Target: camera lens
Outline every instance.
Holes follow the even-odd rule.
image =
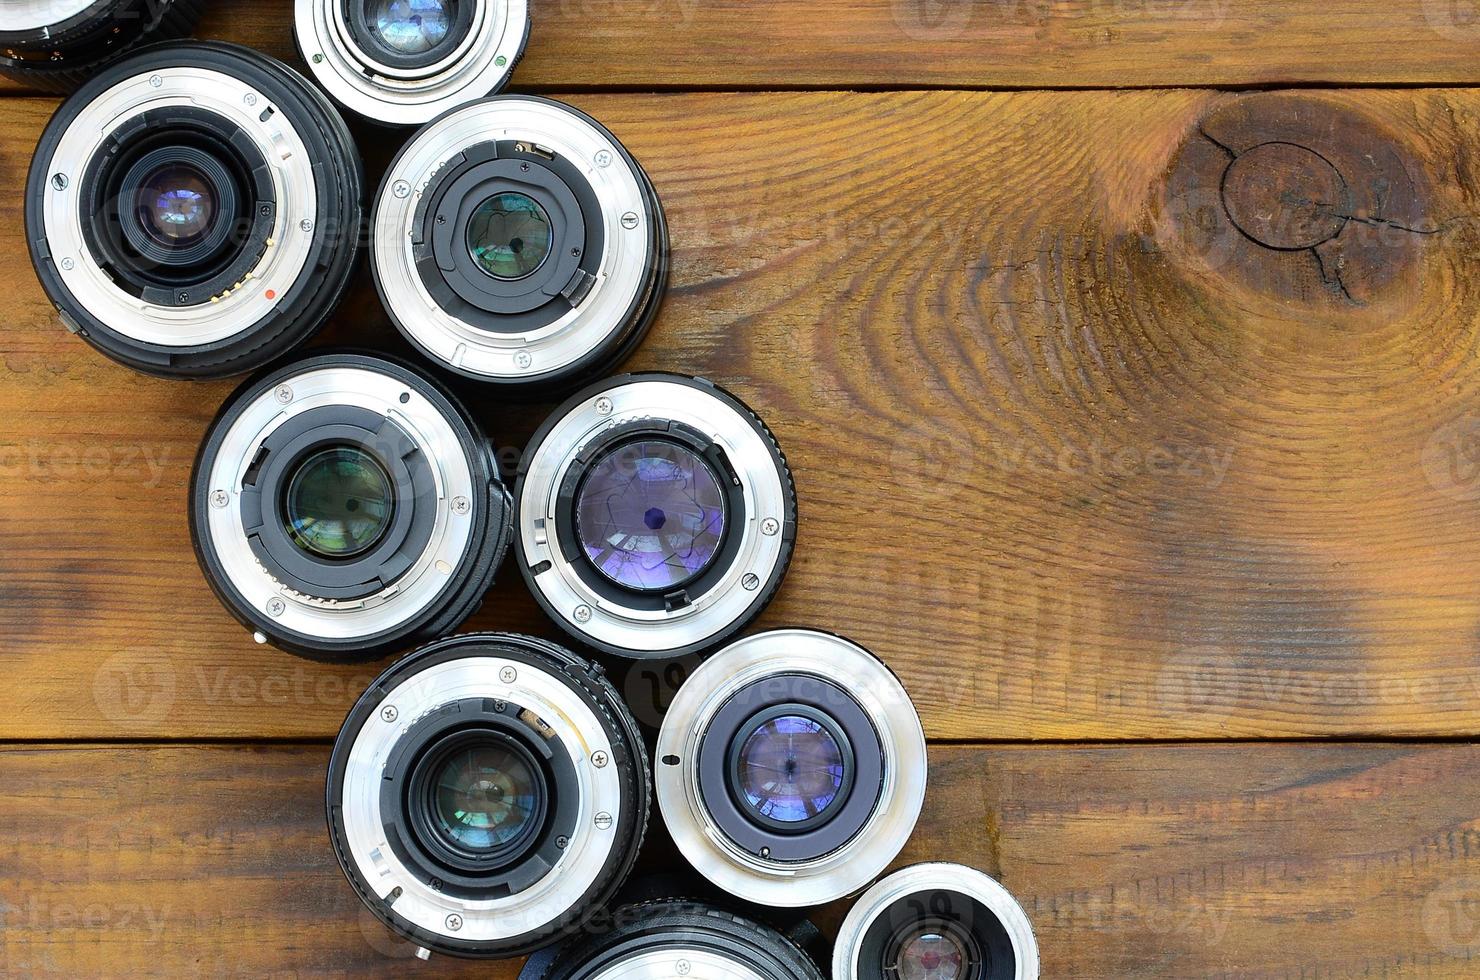
[[[923,864],[901,870],[874,885],[859,900],[844,921],[834,952],[833,975],[861,980],[1037,980],[1039,973],[1038,951],[1030,922],[1020,905],[1000,884],[978,871],[952,864]]]
[[[797,907],[825,903],[856,891],[884,869],[909,839],[923,803],[926,779],[926,745],[922,727],[909,698],[893,673],[867,650],[840,637],[807,629],[761,633],[734,643],[706,660],[678,690],[664,719],[657,742],[657,792],[662,815],[681,853],[711,882],[745,901],[772,907]],[[907,943],[910,954],[931,952],[920,936]]]
[[[629,874],[645,833],[651,796],[645,750],[635,721],[598,668],[552,643],[508,634],[479,634],[441,640],[404,658],[378,679],[352,708],[332,752],[327,788],[328,823],[342,870],[368,907],[392,930],[429,950],[470,957],[516,956],[575,933],[601,911]]]
[[[789,564],[795,539],[796,493],[785,459],[766,425],[737,399],[708,381],[676,375],[638,374],[601,381],[568,400],[537,433],[523,459],[515,494],[519,517],[518,551],[521,568],[536,598],[551,617],[577,639],[607,653],[639,659],[671,658],[707,649],[750,623],[774,596]]]
[[[614,913],[614,928],[534,957],[520,975],[520,980],[669,980],[680,975],[688,980],[822,980],[822,973],[809,957],[790,939],[771,928],[711,906],[687,902],[668,901],[629,906]]]
[[[109,62],[146,43],[182,38],[191,33],[204,7],[204,0],[5,0],[0,5],[0,72],[34,87],[53,92],[68,92],[89,79]]]
[[[191,524],[201,568],[224,604],[261,639],[297,653],[332,659],[370,659],[449,632],[477,609],[507,549],[512,532],[511,505],[486,440],[468,414],[446,391],[397,362],[365,355],[336,353],[311,357],[248,381],[227,403],[208,432],[193,476]]]
[[[359,156],[340,116],[306,81],[282,64],[243,47],[204,42],[156,46],[102,72],[61,106],[44,132],[31,166],[26,199],[26,228],[36,272],[66,326],[119,363],[159,376],[204,378],[236,375],[260,367],[308,339],[332,313],[348,286],[358,248],[362,209],[362,180]]]
[[[295,31],[298,47],[320,83],[338,103],[373,121],[391,125],[421,125],[456,107],[501,91],[523,54],[530,30],[528,0],[295,0]]]
[[[388,312],[403,334],[430,358],[463,375],[506,387],[567,388],[615,366],[641,340],[655,316],[667,283],[668,234],[659,200],[648,176],[608,130],[585,114],[563,104],[531,96],[499,96],[459,108],[422,128],[394,161],[378,193],[373,220],[372,271]]]

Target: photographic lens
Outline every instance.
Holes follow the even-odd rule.
[[[530,28],[527,0],[301,0],[295,7],[295,35],[302,56],[318,80],[336,101],[374,122],[394,126],[420,125],[460,106],[502,90],[523,54]]]
[[[636,590],[649,591],[677,588],[697,578],[713,563],[725,535],[725,497],[717,475],[701,457],[681,444],[655,438],[640,440],[607,452],[592,466],[576,497],[576,532],[591,563],[613,583]]]
[[[860,898],[843,923],[834,952],[833,974],[864,980],[1037,980],[1039,973],[1038,951],[1031,924],[1022,908],[1000,884],[978,871],[952,864],[924,864],[900,870],[874,885]]]
[[[712,906],[688,902],[666,901],[626,907],[614,912],[610,928],[533,957],[520,975],[520,980],[668,980],[680,974],[687,980],[823,980],[821,971],[798,945],[772,928]]]
[[[452,26],[452,18],[448,8],[457,6],[455,2],[445,3],[440,0],[369,0],[367,18],[375,25],[375,32],[384,43],[401,54],[415,55],[424,53],[436,47],[445,40]]]
[[[202,239],[211,228],[216,208],[216,194],[208,179],[197,169],[187,164],[162,166],[147,177],[140,189],[137,206],[140,220],[157,243],[165,247],[190,245]]]
[[[99,73],[56,111],[38,145],[27,182],[26,227],[37,275],[65,325],[104,354],[134,369],[164,377],[207,378],[237,375],[261,367],[309,339],[331,315],[347,288],[358,250],[363,188],[359,155],[342,120],[323,96],[288,67],[248,49],[219,43],[189,42],[153,47]]]
[[[832,634],[803,630],[783,630],[753,635],[719,651],[698,667],[674,696],[658,733],[656,785],[661,813],[680,851],[711,883],[748,902],[771,907],[798,907],[825,903],[855,892],[883,870],[907,842],[923,805],[926,776],[926,747],[923,729],[908,696],[891,671],[867,650]]]
[[[517,489],[519,564],[535,596],[547,613],[573,636],[603,652],[639,659],[669,659],[709,648],[753,621],[775,594],[789,565],[795,537],[796,493],[783,455],[766,425],[737,399],[708,381],[675,375],[645,374],[612,378],[582,391],[562,405],[536,435],[523,459]]]
[[[464,106],[437,119],[418,132],[393,162],[376,199],[371,269],[389,315],[407,339],[434,361],[468,377],[512,388],[567,389],[618,364],[645,335],[660,305],[667,281],[669,239],[660,203],[649,177],[609,131],[585,114],[560,103],[532,96],[500,96]]]
[[[386,532],[394,502],[390,478],[374,456],[355,446],[340,446],[315,451],[290,475],[286,497],[286,514],[289,536],[302,548],[312,554],[331,559],[349,558],[362,554],[376,544]]]
[[[104,68],[107,64],[148,43],[186,37],[192,32],[204,6],[204,0],[4,0],[0,7],[0,71],[29,86],[55,92],[71,91]]]
[[[479,267],[493,278],[508,281],[524,279],[539,269],[550,255],[552,234],[549,216],[539,204],[524,194],[508,192],[492,196],[475,210],[468,224],[468,247]]]
[[[847,761],[840,742],[822,722],[799,714],[783,714],[743,728],[734,778],[741,799],[754,815],[784,825],[803,825],[825,816],[841,797]]]
[[[651,795],[645,750],[636,723],[598,667],[559,647],[541,640],[504,634],[479,634],[442,640],[411,654],[385,672],[357,702],[344,723],[331,756],[327,787],[328,824],[343,871],[372,912],[393,931],[429,950],[471,957],[514,957],[581,931],[623,885],[635,861],[646,830]]]
[[[543,788],[537,784],[533,767],[511,747],[491,741],[464,747],[444,762],[435,782],[436,810],[441,831],[456,845],[475,850],[493,850],[518,839],[533,826]]]
[[[396,361],[356,354],[324,354],[265,372],[242,386],[227,402],[206,435],[192,479],[191,527],[203,572],[227,608],[260,639],[304,655],[344,660],[371,659],[451,631],[479,606],[507,549],[512,531],[511,505],[484,436],[468,414],[445,390]]]

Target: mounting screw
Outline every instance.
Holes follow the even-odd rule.
[[[743,587],[748,591],[754,591],[758,589],[760,584],[760,580],[758,576],[753,573],[748,573],[742,580]]]
[[[521,368],[527,368],[531,366],[532,362],[532,357],[527,351],[519,351],[515,357],[516,364]]]
[[[517,672],[513,666],[504,666],[500,672],[500,680],[504,683],[513,683],[517,678]]]
[[[282,616],[286,609],[286,605],[282,599],[274,597],[268,602],[266,607],[268,614],[276,618]]]
[[[218,489],[212,492],[210,499],[212,506],[219,509],[227,506],[229,502],[229,495],[227,491]]]
[[[465,515],[470,512],[471,504],[469,498],[462,496],[458,496],[453,499],[451,503],[451,509],[454,514],[461,515]]]
[[[609,166],[613,162],[613,157],[610,151],[604,149],[599,151],[595,155],[594,160],[597,165],[604,168]]]
[[[631,230],[637,228],[639,223],[639,219],[637,213],[628,211],[622,215],[621,222],[624,228]]]
[[[396,707],[392,705],[387,705],[381,710],[380,715],[383,720],[388,723],[396,721],[398,717],[398,711]]]
[[[690,962],[685,959],[681,959],[676,963],[675,968],[677,974],[681,976],[688,976],[692,968]]]
[[[595,408],[600,415],[607,415],[611,414],[614,408],[612,400],[608,397],[602,396],[595,402]]]
[[[293,400],[294,394],[293,390],[290,386],[285,384],[278,387],[275,391],[275,396],[276,400],[283,404],[288,404]]]
[[[775,518],[766,518],[761,525],[762,534],[769,536],[774,536],[780,531],[780,523]]]
[[[161,76],[157,75],[152,75],[149,81],[150,86],[157,88],[162,86],[163,80]]]
[[[182,291],[177,294],[177,299],[178,303],[183,304],[189,302],[190,296],[189,292]]]
[[[69,257],[63,259],[60,264],[62,269],[65,271],[71,271],[75,266],[75,261]]]
[[[447,916],[445,922],[447,928],[452,931],[459,931],[463,925],[463,918],[459,915],[454,913]]]
[[[592,611],[590,607],[586,605],[580,605],[574,609],[573,616],[577,623],[586,623],[590,621],[592,617]]]
[[[393,193],[395,197],[403,199],[409,196],[411,191],[411,185],[407,182],[403,180],[396,182],[393,186]]]
[[[592,764],[598,769],[607,767],[609,761],[609,757],[605,751],[598,751],[592,755]]]
[[[312,231],[315,223],[310,219],[305,218],[300,223],[300,228],[303,232],[307,233]]]
[[[556,837],[556,844],[558,848],[563,850],[569,846],[569,838],[563,835]]]
[[[64,173],[56,173],[51,180],[52,185],[57,191],[65,190],[69,185],[69,179]]]
[[[255,93],[247,93],[244,97],[244,103],[248,106],[255,106],[259,100]]]
[[[612,815],[606,812],[601,812],[595,815],[594,822],[597,829],[603,831],[609,830],[612,826],[614,821]]]

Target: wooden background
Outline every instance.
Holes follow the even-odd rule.
[[[648,168],[668,208],[674,239],[673,292],[633,366],[703,373],[732,388],[765,415],[791,457],[804,500],[797,563],[764,625],[814,625],[846,633],[887,657],[915,696],[933,743],[928,811],[902,862],[948,858],[981,866],[1018,894],[1036,925],[1048,978],[1480,976],[1480,227],[1480,2],[1445,0],[533,0],[534,36],[514,89],[561,95],[606,122]],[[196,443],[231,384],[168,384],[116,368],[61,330],[24,254],[21,193],[33,143],[56,103],[7,85],[0,100],[0,601],[0,970],[13,975],[515,976],[516,968],[416,961],[363,912],[334,865],[321,821],[328,743],[352,700],[380,667],[325,668],[259,647],[215,604],[190,550],[183,500]],[[288,0],[221,1],[201,30],[293,58]],[[322,341],[401,347],[365,278]],[[474,626],[553,633],[508,569]],[[469,390],[499,444],[517,449],[549,406],[506,406]],[[645,671],[624,684],[643,721],[659,717],[663,679]],[[375,173],[395,147],[380,135],[369,155]]]

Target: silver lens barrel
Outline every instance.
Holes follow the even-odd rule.
[[[898,968],[900,963],[943,962],[958,970],[954,975],[982,980],[1038,980],[1040,957],[1030,921],[1019,903],[998,882],[976,870],[953,864],[922,864],[900,870],[874,885],[857,901],[841,927],[833,958],[833,976],[842,980],[886,980],[906,974]]]
[[[219,43],[189,42],[152,48],[99,74],[59,108],[40,140],[29,175],[26,203],[26,233],[37,274],[66,326],[109,357],[138,370],[167,377],[223,377],[253,371],[308,339],[329,317],[347,288],[359,246],[363,186],[359,155],[343,121],[323,96],[290,68],[248,49]]]
[[[614,366],[641,340],[655,316],[667,283],[668,234],[657,194],[644,171],[608,130],[590,117],[562,103],[533,96],[499,96],[450,111],[418,132],[391,165],[378,195],[373,218],[372,271],[387,310],[402,333],[429,358],[468,377],[512,388],[568,387]]]
[[[530,28],[528,0],[430,0],[417,4],[401,0],[295,0],[295,31],[298,47],[317,80],[339,104],[373,121],[400,126],[421,125],[460,105],[494,94],[504,87],[523,54]]]
[[[885,869],[907,842],[923,805],[927,774],[926,740],[917,713],[896,676],[866,649],[833,634],[796,629],[761,633],[736,642],[705,661],[678,690],[665,717],[657,743],[656,785],[661,814],[680,851],[706,879],[737,897],[763,906],[793,908],[826,903],[858,891]]]
[[[698,652],[723,641],[757,617],[778,590],[792,556],[796,530],[796,492],[786,461],[769,429],[743,403],[711,382],[678,375],[639,374],[616,377],[586,388],[561,406],[535,436],[522,461],[515,493],[518,513],[517,551],[522,572],[538,602],[561,627],[582,642],[606,653],[638,659],[665,659]]]
[[[314,356],[250,380],[228,402],[208,432],[196,464],[192,487],[192,531],[203,572],[225,605],[262,640],[304,655],[366,661],[451,631],[479,606],[507,549],[511,531],[510,506],[486,439],[468,414],[446,391],[396,361],[349,353]]]
[[[646,754],[635,722],[597,668],[552,643],[508,634],[478,634],[444,640],[416,652],[388,670],[353,707],[334,746],[327,786],[328,815],[336,853],[349,881],[372,912],[394,931],[429,950],[470,957],[510,957],[570,936],[598,913],[629,874],[644,836],[651,801]]]

